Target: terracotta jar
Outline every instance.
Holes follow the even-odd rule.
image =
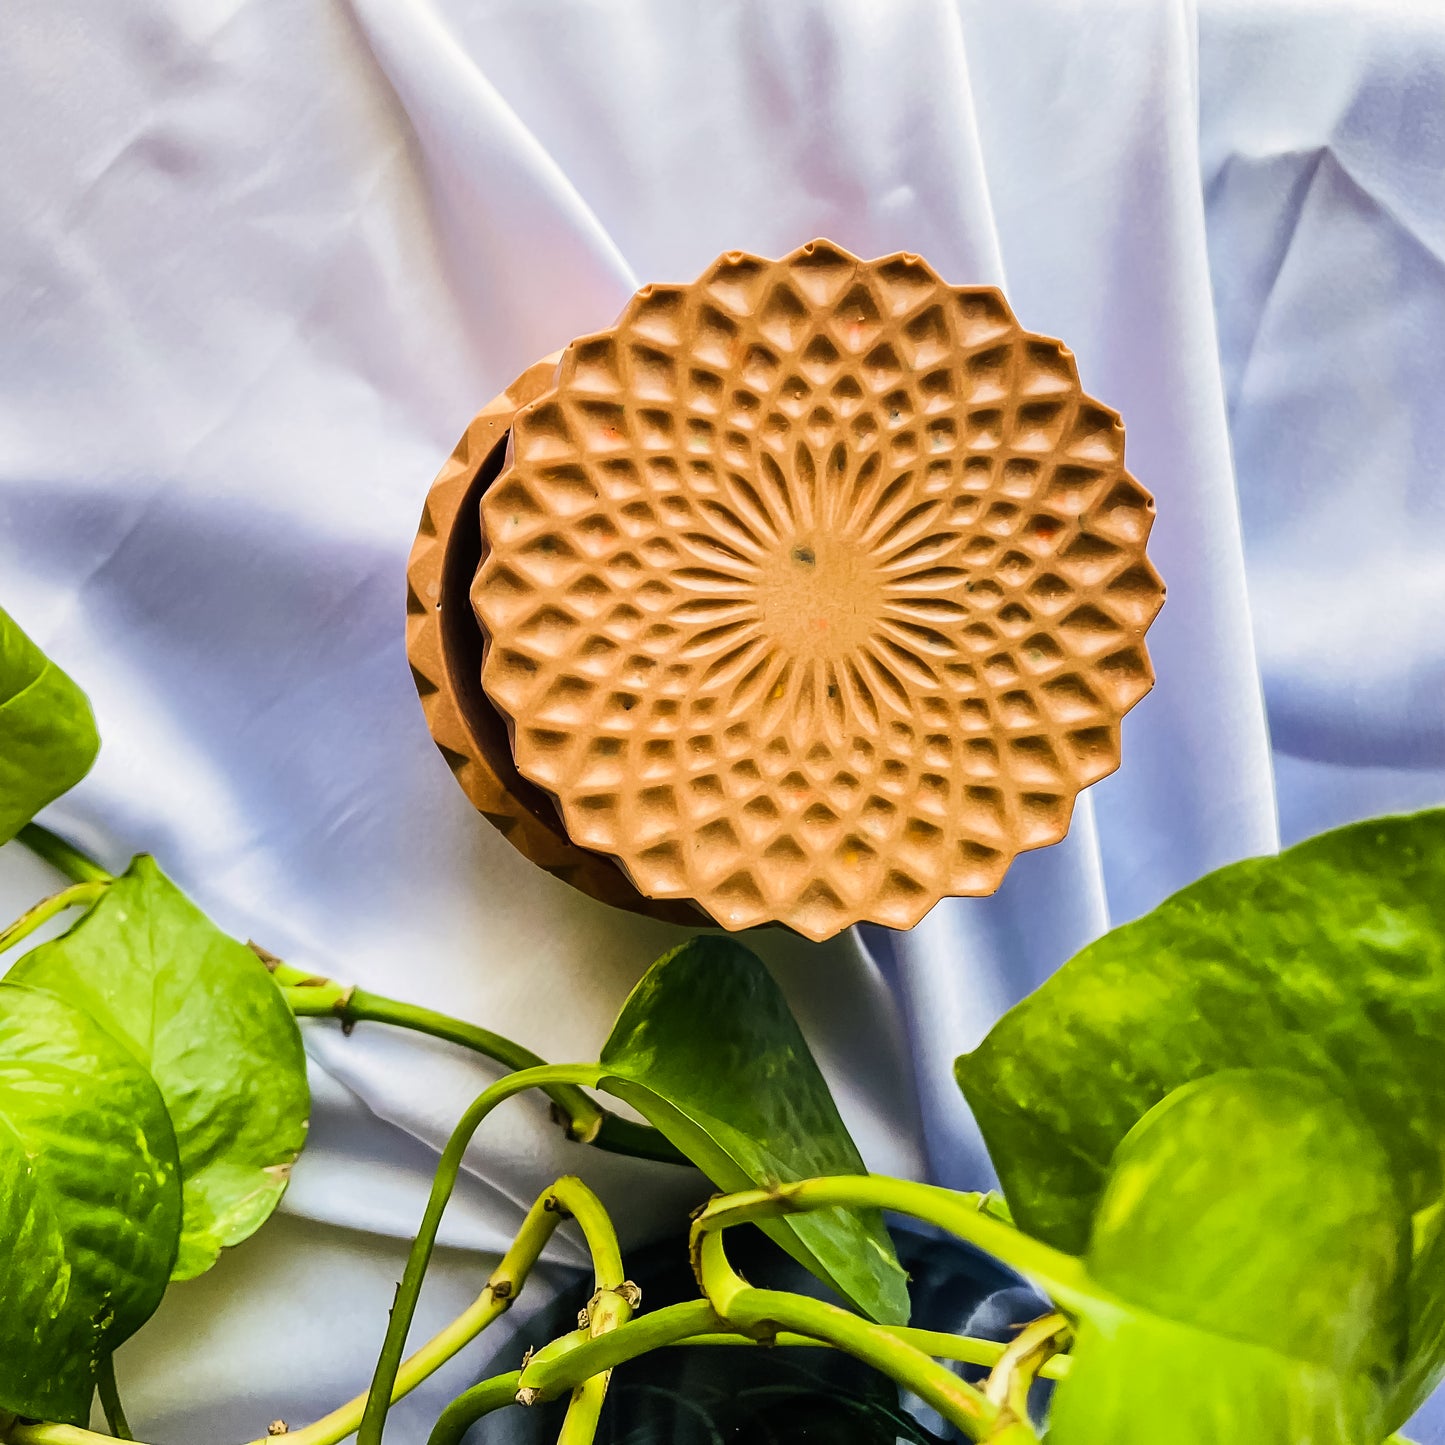
[[[506,439],[518,408],[545,392],[555,376],[556,356],[535,363],[477,414],[430,489],[408,565],[407,647],[412,673],[433,738],[470,801],[527,859],[600,901],[674,922],[695,923],[707,921],[692,904],[645,899],[612,860],[570,842],[550,797],[520,776],[513,761],[507,726],[487,698],[480,683],[485,642],[467,596],[483,551],[479,500],[502,468]]]
[[[1153,501],[1123,468],[1123,429],[1116,414],[1082,393],[1071,354],[1058,342],[1022,330],[997,289],[950,286],[910,254],[863,261],[822,240],[777,261],[729,252],[691,285],[643,287],[612,329],[580,338],[528,372],[478,416],[432,491],[412,558],[410,653],[433,733],[474,802],[531,858],[608,903],[735,928],[776,921],[819,939],[862,919],[908,928],[943,896],[993,892],[1016,853],[1063,838],[1078,791],[1119,766],[1119,719],[1153,684],[1143,637],[1163,601],[1163,586],[1145,554]]]

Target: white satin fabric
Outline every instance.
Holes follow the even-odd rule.
[[[308,967],[484,1022],[558,1061],[593,1057],[629,984],[680,932],[595,905],[525,863],[471,811],[428,739],[403,656],[404,564],[427,484],[474,411],[529,362],[612,318],[639,281],[689,279],[726,248],[778,254],[821,234],[864,254],[918,250],[952,281],[1001,283],[1026,326],[1067,340],[1088,389],[1124,414],[1130,468],[1159,498],[1152,552],[1171,594],[1150,639],[1159,685],[1125,722],[1123,768],[1084,799],[1067,843],[1021,859],[996,898],[944,904],[911,934],[812,946],[764,934],[755,940],[790,997],[872,1167],[976,1186],[988,1168],[951,1079],[951,1059],[1084,942],[1213,867],[1355,816],[1445,800],[1445,500],[1437,422],[1445,361],[1445,11],[1378,0],[1012,0],[626,0],[10,0],[0,33],[0,600],[91,692],[106,743],[95,773],[47,818],[116,864],[146,848],[225,925]],[[401,1246],[414,1230],[438,1145],[488,1071],[456,1050],[363,1027],[350,1037],[309,1027],[317,1117],[281,1222],[169,1301],[120,1359],[133,1422],[155,1441],[227,1438],[320,1413],[367,1379]],[[443,1237],[466,1251],[495,1252],[551,1177],[578,1168],[604,1192],[632,1241],[675,1225],[703,1188],[695,1176],[565,1146],[536,1107],[520,1101],[485,1126]],[[485,1278],[485,1260],[448,1253],[427,1304],[434,1322]],[[45,888],[44,870],[9,847],[0,859],[0,900],[16,911]],[[395,1439],[418,1439],[465,1364],[398,1418]]]

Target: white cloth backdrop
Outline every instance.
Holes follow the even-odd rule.
[[[918,250],[953,281],[1002,283],[1025,325],[1066,339],[1088,389],[1124,414],[1130,465],[1160,503],[1153,550],[1171,597],[1150,637],[1160,682],[1125,724],[1124,767],[1083,802],[1066,844],[1022,859],[997,897],[940,906],[913,934],[812,946],[761,937],[873,1168],[978,1185],[988,1168],[950,1078],[951,1059],[1088,938],[1216,865],[1373,811],[1445,801],[1445,468],[1438,439],[1445,352],[1445,11],[1378,0],[1011,0],[109,0],[10,0],[0,33],[0,599],[92,694],[106,743],[94,775],[49,817],[113,863],[146,848],[224,924],[309,967],[485,1022],[557,1060],[593,1056],[629,983],[679,933],[595,905],[522,862],[468,807],[426,734],[403,654],[403,567],[426,485],[473,412],[530,361],[611,318],[640,281],[689,279],[726,248],[778,254],[821,234],[864,254]],[[254,1435],[275,1415],[306,1420],[365,1383],[439,1142],[487,1073],[454,1050],[363,1028],[350,1037],[308,1029],[316,1103],[313,1139],[279,1221],[203,1281],[179,1288],[119,1361],[133,1423],[161,1442]],[[471,1157],[424,1314],[434,1325],[474,1290],[523,1207],[557,1172],[581,1166],[615,1204],[631,1240],[656,1234],[702,1191],[695,1176],[576,1151],[522,1103],[490,1123]],[[11,846],[0,859],[0,901],[16,911],[47,886],[45,870]],[[418,1440],[467,1362],[397,1415],[396,1439]]]

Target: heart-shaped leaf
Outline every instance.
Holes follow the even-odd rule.
[[[164,1103],[152,1078],[123,1046],[86,1014],[45,992],[0,981],[0,1349],[0,1412],[78,1425],[87,1423],[99,1363],[148,1319],[164,1293],[177,1245],[182,1206],[176,1143]]]
[[[99,746],[94,717],[84,693],[26,635],[7,613],[0,609],[0,845],[12,838],[35,814],[82,779],[94,762]]]
[[[1410,1222],[1397,1191],[1390,1160],[1363,1117],[1315,1080],[1271,1070],[1225,1072],[1175,1090],[1131,1131],[1114,1157],[1096,1216],[1086,1262],[1094,1297],[1075,1304],[1081,1318],[1070,1374],[1056,1389],[1050,1420],[1050,1445],[1205,1445],[1248,1440],[1251,1445],[1358,1445],[1383,1438],[1384,1392],[1398,1367],[1402,1349]]]
[[[1146,916],[1098,939],[998,1022],[978,1050],[957,1060],[957,1072],[1021,1227],[1067,1250],[1082,1248],[1112,1151],[1134,1123],[1173,1087],[1226,1068],[1279,1067],[1321,1079],[1363,1113],[1391,1156],[1408,1206],[1427,1222],[1440,1207],[1445,1139],[1445,809],[1342,827],[1273,856],[1230,865],[1185,888]],[[1416,1282],[1410,1366],[1389,1418],[1397,1426],[1422,1399],[1445,1367],[1445,1301],[1439,1242]]]
[[[276,1208],[306,1135],[309,1095],[300,1032],[280,992],[252,950],[220,931],[164,876],[152,858],[141,856],[107,890],[101,901],[69,932],[18,961],[9,977],[50,991],[88,1012],[150,1070],[170,1111],[179,1145],[184,1195],[184,1225],[173,1277],[188,1279],[209,1269],[221,1249],[247,1238]]]
[[[698,936],[658,960],[629,995],[600,1057],[607,1074],[599,1087],[630,1103],[724,1191],[760,1187],[816,1176],[867,1173],[829,1090],[780,990],[756,956],[732,938]],[[762,1225],[784,1249],[865,1313],[884,1323],[902,1323],[908,1316],[907,1282],[878,1212],[831,1210],[799,1215]]]
[[[1411,1209],[1425,1208],[1440,1196],[1445,1132],[1445,808],[1342,827],[1273,856],[1232,864],[1190,885],[1141,918],[1094,941],[996,1024],[979,1048],[956,1061],[957,1077],[982,1129],[1021,1227],[1065,1249],[1082,1248],[1110,1155],[1131,1126],[1167,1092],[1192,1078],[1233,1067],[1280,1067],[1323,1078],[1367,1116],[1400,1169]]]

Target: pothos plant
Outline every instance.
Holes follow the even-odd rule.
[[[1002,1181],[1002,1198],[868,1174],[797,1026],[762,964],[734,938],[702,934],[656,961],[625,1003],[595,1062],[553,1065],[482,1027],[317,977],[225,935],[144,856],[116,877],[31,818],[86,773],[99,744],[84,695],[0,612],[0,843],[16,836],[73,880],[0,933],[2,954],[63,913],[71,926],[13,961],[0,986],[0,1431],[6,1445],[102,1445],[87,1428],[96,1394],[112,1433],[129,1439],[111,1356],[158,1308],[169,1282],[198,1276],[269,1217],[305,1140],[308,1099],[299,1017],[388,1024],[452,1040],[507,1070],[468,1107],[443,1150],[368,1391],[289,1435],[296,1445],[379,1444],[390,1405],[505,1313],[556,1227],[574,1223],[591,1253],[596,1286],[578,1325],[457,1397],[437,1419],[431,1445],[450,1445],[484,1414],[565,1400],[561,1445],[593,1440],[612,1372],[665,1347],[727,1342],[842,1351],[871,1366],[969,1440],[1060,1445],[1379,1445],[1404,1423],[1445,1371],[1445,809],[1360,824],[1212,874],[1086,948],[957,1062],[957,1077]],[[471,1140],[496,1107],[535,1089],[578,1143],[697,1165],[720,1190],[690,1224],[697,1298],[648,1311],[627,1275],[611,1220],[581,1177],[563,1177],[543,1192],[467,1312],[407,1356],[409,1328],[444,1210]],[[1004,1340],[917,1329],[885,1214],[911,1218],[970,1242],[1044,1292]],[[729,1259],[729,1229],[756,1224],[824,1286],[814,1294],[752,1286]],[[1056,1381],[1045,1420],[1030,1414],[1039,1378]],[[626,1102],[648,1123],[619,1118],[604,1098]]]

